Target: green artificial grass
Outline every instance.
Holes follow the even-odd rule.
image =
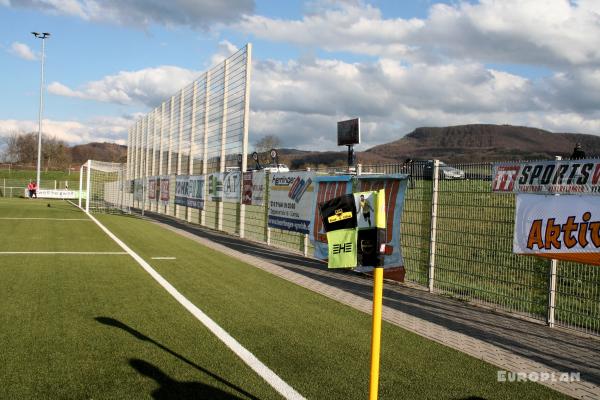
[[[368,397],[369,358],[372,317],[205,247],[146,221],[128,217],[101,215],[100,219],[103,223],[137,252],[181,292],[307,398],[334,399],[363,399]],[[380,399],[412,398],[465,398],[474,397],[502,399],[517,398],[564,398],[560,394],[540,385],[531,383],[498,383],[496,367],[406,331],[390,324],[384,323],[383,330]],[[177,256],[177,260],[151,260],[157,256]]]
[[[0,342],[4,346],[0,356],[0,398],[205,398],[280,398],[278,394],[209,332],[127,255],[76,256],[70,255],[0,255]],[[368,397],[371,317],[365,314],[205,247],[149,222],[128,216],[98,215],[99,219],[190,300],[293,387],[309,399],[363,399]],[[565,398],[561,394],[534,383],[497,383],[496,378],[498,368],[384,322],[383,328],[380,399],[486,398],[493,399],[532,399]],[[64,251],[121,251],[93,222],[40,220],[34,228],[43,232],[32,240],[30,220],[0,220],[1,251],[60,249]],[[83,214],[67,203],[29,200],[0,200],[0,217],[83,218]],[[157,256],[173,257],[177,260],[152,260]]]

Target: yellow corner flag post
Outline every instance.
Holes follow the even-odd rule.
[[[382,311],[383,277],[383,269],[380,264],[374,268],[373,273],[374,284],[373,285],[373,301],[372,324],[371,357],[370,384],[370,391],[369,400],[378,400],[379,377],[380,361],[381,337]],[[386,224],[385,191],[386,190],[382,189],[378,191],[376,198],[376,205],[375,216],[376,226],[378,230],[386,230]]]
[[[381,328],[382,314],[383,271],[383,268],[374,268],[373,304],[372,323],[371,358],[370,383],[369,400],[376,400],[378,396],[379,376],[380,358]]]

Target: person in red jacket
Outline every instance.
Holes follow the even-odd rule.
[[[33,181],[30,181],[27,186],[28,194],[28,198],[32,199],[33,189]]]
[[[36,182],[34,181],[32,181],[32,186],[31,197],[37,199],[37,191],[38,187]]]

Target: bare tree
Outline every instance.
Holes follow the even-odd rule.
[[[16,162],[18,159],[18,133],[12,133],[8,136],[0,138],[0,147],[2,148],[1,157],[4,162]]]
[[[69,149],[62,140],[59,140],[54,137],[47,137],[43,139],[42,149],[43,157],[46,164],[46,170],[51,169],[62,169],[67,168],[71,160],[71,157]]]
[[[267,135],[255,142],[254,146],[256,152],[260,153],[264,153],[269,151],[272,149],[276,149],[281,146],[281,141],[277,136],[273,135]]]

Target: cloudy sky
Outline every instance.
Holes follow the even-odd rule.
[[[399,138],[419,126],[441,126],[474,123],[493,123],[533,126],[557,132],[600,134],[600,0],[511,0],[451,1],[271,0],[0,0],[0,137],[15,132],[37,131],[41,40],[33,38],[30,31],[51,32],[51,38],[46,41],[46,82],[45,131],[72,144],[101,140],[125,143],[128,125],[248,41],[253,43],[253,67],[251,89],[250,142],[270,133],[280,136],[284,146],[306,149],[335,149],[336,121],[352,117],[361,117],[363,140],[359,150]]]

